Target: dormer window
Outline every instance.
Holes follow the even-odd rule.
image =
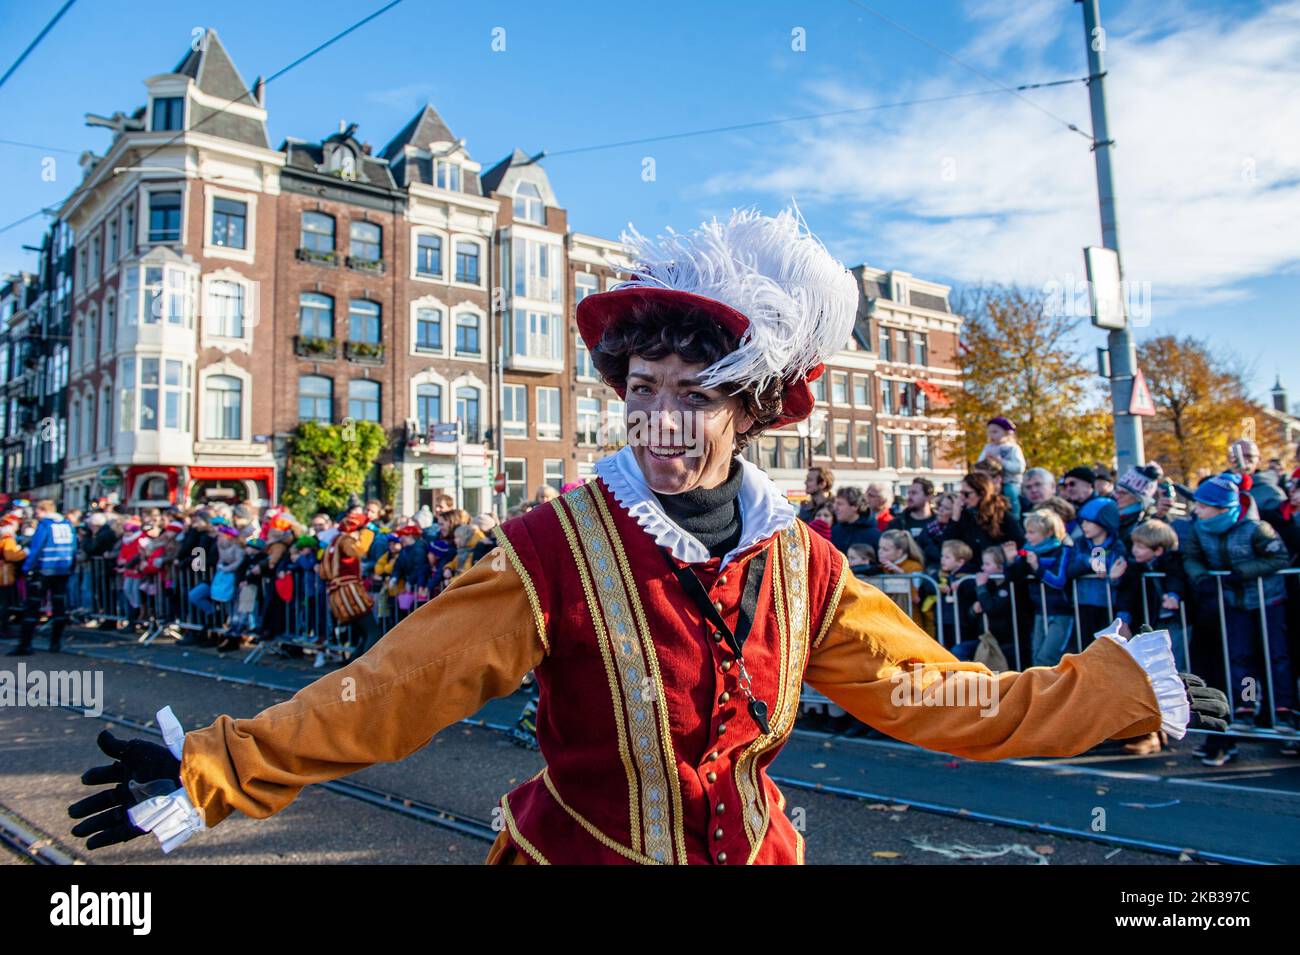
[[[438,160],[435,164],[435,178],[434,183],[437,188],[461,192],[461,168],[458,164],[444,160]]]
[[[158,97],[153,100],[153,107],[151,131],[165,131],[180,130],[184,128],[184,97],[176,96],[172,97]]]
[[[513,218],[540,224],[545,224],[545,210],[540,190],[533,182],[521,182],[516,190],[513,205]]]
[[[338,174],[344,180],[356,180],[356,157],[352,150],[344,146],[337,146],[330,152],[327,162],[327,171]]]

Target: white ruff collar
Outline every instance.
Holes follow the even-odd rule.
[[[618,502],[660,546],[668,548],[674,557],[686,563],[703,563],[710,559],[709,551],[699,540],[672,521],[647,483],[637,463],[631,446],[625,446],[617,452],[596,461],[594,471],[606,484]],[[742,479],[738,498],[741,514],[742,533],[739,544],[722,559],[721,566],[726,566],[733,558],[758,542],[790,526],[797,513],[785,496],[761,469],[741,458]]]

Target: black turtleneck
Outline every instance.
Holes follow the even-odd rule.
[[[673,495],[655,493],[670,519],[701,542],[708,550],[711,557],[723,557],[739,543],[742,527],[738,498],[743,473],[738,459],[733,459],[727,479],[718,487],[707,489],[696,489]]]

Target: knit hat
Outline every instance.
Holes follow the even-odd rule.
[[[1135,497],[1144,500],[1154,497],[1158,481],[1157,477],[1151,473],[1149,467],[1131,468],[1121,477],[1116,486],[1127,491]]]
[[[1095,485],[1097,478],[1096,473],[1091,469],[1085,466],[1081,466],[1072,469],[1064,474],[1064,479],[1074,478],[1090,485]]]
[[[860,298],[860,288],[854,276],[813,236],[796,206],[770,218],[754,210],[734,210],[726,223],[714,219],[684,235],[671,230],[651,241],[630,225],[622,240],[632,249],[630,279],[605,292],[588,295],[577,305],[577,327],[588,349],[595,352],[605,330],[628,319],[639,307],[653,302],[703,312],[738,339],[737,347],[704,370],[699,377],[702,387],[731,385],[762,388],[778,378],[784,383],[784,399],[777,427],[804,419],[813,411],[814,401],[808,383],[824,374],[824,362],[842,348],[851,334]],[[625,397],[625,385],[615,386],[620,398]]]
[[[1213,507],[1229,509],[1240,504],[1240,478],[1236,475],[1229,472],[1205,480],[1197,488],[1194,498],[1196,502]]]
[[[185,530],[184,524],[178,521],[169,521],[164,528],[164,532],[167,532],[177,534],[182,534]]]
[[[294,542],[294,546],[300,548],[317,549],[318,545],[317,539],[311,535],[301,535]]]
[[[1114,482],[1115,478],[1115,474],[1110,468],[1105,465],[1100,464],[1092,469],[1094,474],[1095,481],[1105,481]]]
[[[1114,537],[1119,533],[1121,519],[1119,509],[1114,501],[1106,498],[1093,498],[1079,508],[1078,517],[1081,522],[1085,520],[1099,525],[1107,531],[1108,535]]]
[[[988,425],[997,425],[1007,432],[1014,432],[1016,429],[1014,425],[1008,418],[1001,416],[997,416],[988,421]]]
[[[478,529],[486,534],[498,526],[498,521],[493,515],[485,513],[479,515],[472,519],[471,524]]]

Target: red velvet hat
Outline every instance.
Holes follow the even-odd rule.
[[[737,349],[703,371],[701,383],[709,387],[732,384],[764,386],[778,377],[786,386],[781,415],[773,427],[795,423],[811,415],[815,402],[808,384],[823,375],[824,361],[848,342],[856,315],[859,295],[857,281],[810,232],[795,208],[767,218],[752,210],[736,210],[726,224],[714,219],[688,234],[670,233],[650,241],[633,228],[622,237],[634,250],[631,278],[608,292],[589,294],[577,305],[577,326],[588,349],[594,351],[606,329],[625,319],[638,305],[655,302],[702,310],[739,339]],[[624,398],[624,387],[615,389]]]

